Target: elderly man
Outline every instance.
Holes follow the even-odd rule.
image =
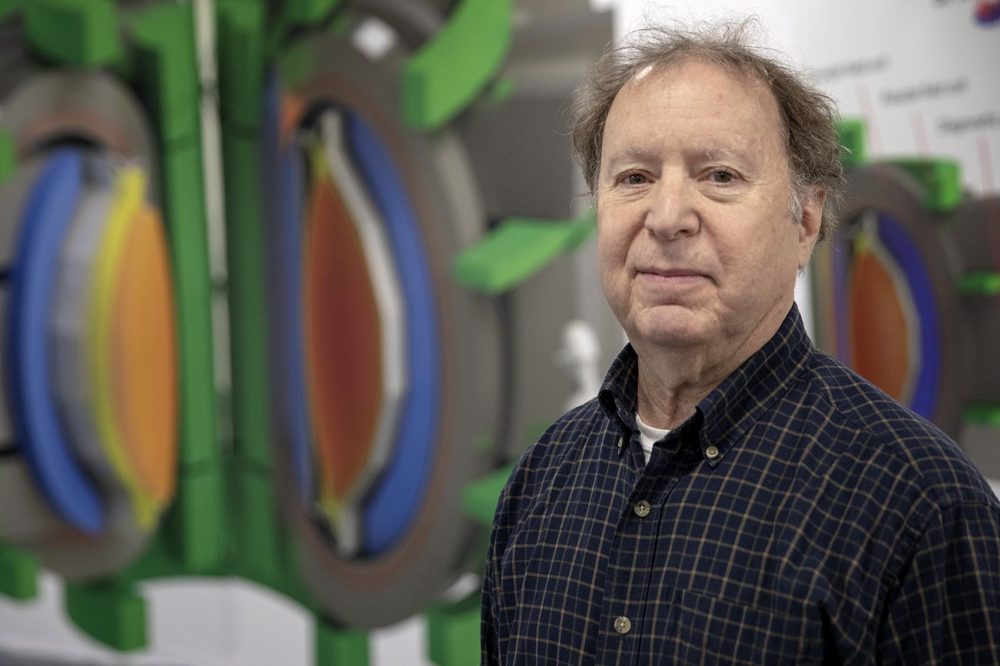
[[[745,23],[698,33],[650,29],[601,60],[582,90],[574,140],[598,210],[598,252],[604,292],[629,338],[595,399],[561,417],[521,458],[499,500],[484,581],[482,644],[484,664],[617,664],[1000,663],[1000,506],[988,485],[955,443],[811,344],[793,301],[794,282],[831,222],[826,209],[841,177],[832,103],[788,69],[747,44]]]

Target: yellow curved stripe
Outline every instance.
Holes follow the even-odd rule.
[[[114,472],[122,483],[131,500],[134,518],[141,529],[151,529],[155,523],[156,513],[155,501],[143,490],[129,461],[123,436],[117,419],[114,390],[114,371],[112,343],[112,330],[115,289],[123,249],[128,236],[129,223],[143,205],[146,182],[146,175],[139,168],[131,167],[122,170],[115,183],[111,207],[95,265],[88,306],[87,325],[87,352],[93,414],[101,446]]]

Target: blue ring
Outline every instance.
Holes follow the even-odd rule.
[[[392,251],[405,301],[408,387],[400,414],[394,451],[367,503],[362,522],[362,546],[367,554],[376,554],[389,548],[404,536],[418,516],[429,486],[435,443],[437,438],[441,400],[441,355],[434,288],[416,215],[402,184],[403,180],[389,152],[371,128],[354,113],[347,113],[345,125],[347,148],[379,212],[391,239]]]
[[[918,248],[913,244],[904,228],[885,212],[878,212],[878,234],[884,245],[901,267],[909,285],[917,312],[920,330],[920,354],[921,362],[910,407],[914,411],[928,419],[933,419],[937,408],[940,377],[940,341],[937,325],[939,319],[930,277],[926,270]]]
[[[63,241],[69,230],[80,193],[83,175],[82,155],[71,149],[61,149],[54,152],[43,169],[28,199],[22,221],[20,238],[11,273],[11,292],[8,315],[8,360],[12,419],[17,439],[23,444],[24,455],[43,493],[62,516],[80,530],[92,534],[100,532],[104,525],[105,511],[101,497],[74,458],[54,401],[47,330]]]
[[[293,472],[300,500],[306,507],[313,502],[314,482],[308,388],[305,369],[302,288],[301,280],[303,239],[302,228],[303,223],[302,202],[304,166],[294,145],[281,148],[279,118],[280,92],[276,76],[270,78],[265,97],[265,168],[271,170],[272,182],[278,182],[278,193],[272,214],[277,226],[273,235],[275,247],[271,248],[278,271],[277,342],[271,349],[279,358],[278,372],[279,404],[286,425],[292,454]]]

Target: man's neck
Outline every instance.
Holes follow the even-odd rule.
[[[680,349],[665,348],[633,342],[638,359],[637,411],[648,425],[661,428],[675,428],[692,415],[699,402],[774,336],[784,319],[785,311],[781,317],[765,317],[745,339],[733,345],[731,341]]]

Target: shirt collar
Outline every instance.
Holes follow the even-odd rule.
[[[697,406],[695,415],[676,430],[697,429],[700,448],[708,464],[714,467],[723,459],[730,448],[760,417],[763,410],[776,398],[783,394],[794,380],[799,368],[807,361],[812,345],[805,331],[797,307],[794,303],[774,336],[705,397]],[[638,357],[629,343],[619,354],[609,369],[599,393],[599,400],[606,414],[619,424],[626,441],[636,429],[634,416],[637,404]]]

